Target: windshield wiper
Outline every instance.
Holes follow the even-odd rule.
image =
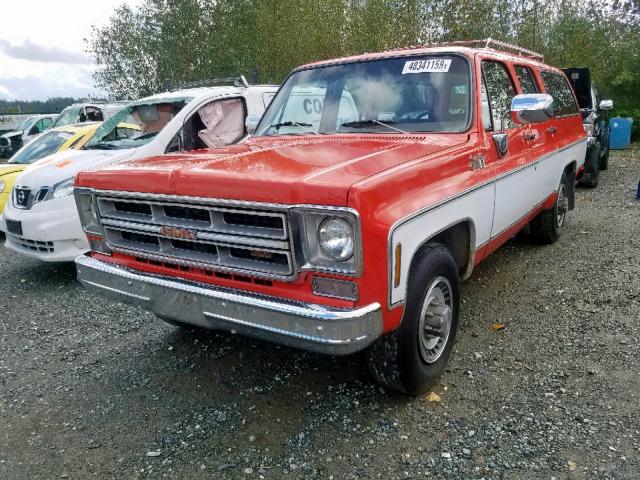
[[[395,122],[390,121],[386,123],[373,119],[369,119],[367,120],[363,120],[346,122],[340,125],[340,127],[355,128],[365,128],[369,126],[375,125],[379,125],[398,132],[404,134],[408,134],[408,132],[392,126],[390,125]]]
[[[277,130],[282,127],[289,127],[296,126],[305,129],[305,132],[317,135],[317,133],[306,129],[306,127],[311,127],[314,125],[307,123],[303,122],[289,121],[282,122],[271,124],[269,128],[273,128]]]

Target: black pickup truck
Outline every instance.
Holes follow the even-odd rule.
[[[598,186],[600,170],[606,170],[608,166],[609,152],[609,137],[610,133],[609,120],[609,113],[613,107],[613,102],[609,100],[601,100],[590,77],[590,70],[586,67],[574,67],[563,69],[574,89],[581,111],[583,119],[583,125],[588,137],[588,145],[585,162],[585,170],[579,180],[581,185],[591,188]]]

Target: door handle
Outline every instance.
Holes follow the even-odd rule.
[[[532,141],[536,139],[536,135],[533,133],[524,133],[523,132],[522,137],[525,140]]]
[[[548,133],[552,134],[552,135],[556,133],[557,129],[554,127],[549,127],[547,130]]]

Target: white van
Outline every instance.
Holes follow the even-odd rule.
[[[260,117],[277,90],[277,86],[250,86],[243,80],[237,85],[186,89],[158,94],[129,104],[102,124],[83,150],[61,152],[41,160],[28,167],[17,179],[12,194],[0,219],[0,229],[6,233],[6,247],[25,255],[52,262],[72,261],[89,250],[88,241],[82,229],[72,193],[75,177],[80,171],[100,168],[121,161],[153,156],[171,152],[218,147],[238,142],[246,136],[245,121]],[[117,126],[122,123],[137,124],[141,130],[136,135],[121,135]]]

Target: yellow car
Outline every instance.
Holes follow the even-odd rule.
[[[101,122],[93,122],[65,126],[51,129],[35,138],[21,148],[11,157],[6,165],[0,165],[0,214],[2,212],[18,175],[30,164],[51,154],[71,149],[80,150],[92,138]],[[124,136],[130,136],[135,132],[139,132],[140,128],[136,125],[122,123],[118,125],[118,134]]]

